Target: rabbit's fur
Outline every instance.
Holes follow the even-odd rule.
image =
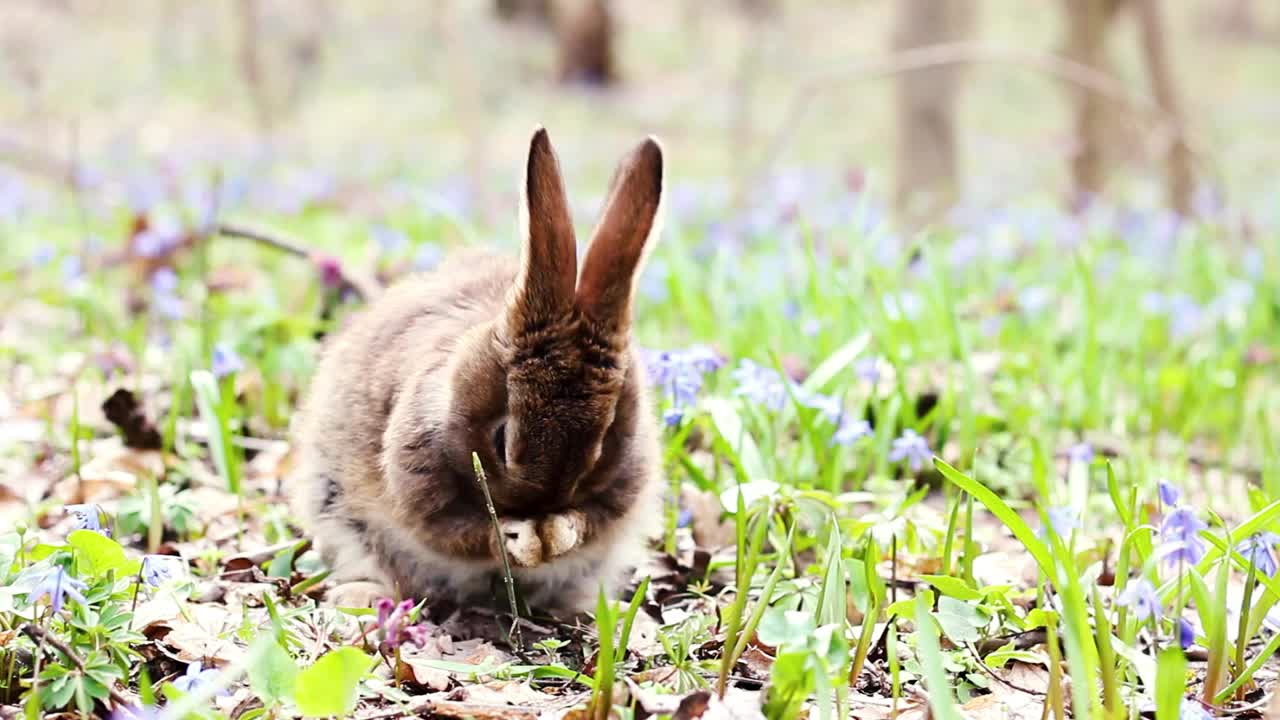
[[[643,365],[630,340],[631,306],[638,273],[659,232],[663,183],[663,150],[653,137],[643,142],[617,167],[601,219],[579,270],[575,238],[557,158],[545,130],[539,127],[531,138],[520,205],[521,259],[473,250],[449,259],[434,272],[397,283],[330,339],[311,386],[298,430],[300,464],[293,496],[338,584],[327,599],[337,605],[362,606],[381,596],[432,597],[464,602],[487,595],[501,567],[495,534],[473,471],[472,451],[482,459],[515,577],[531,606],[575,612],[589,607],[602,583],[612,592],[628,567],[639,560],[660,516],[660,447]]]

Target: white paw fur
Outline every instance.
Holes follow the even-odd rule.
[[[527,519],[507,519],[501,521],[503,539],[507,554],[513,564],[520,567],[535,567],[542,562],[543,550],[542,542],[538,534],[534,521]]]
[[[554,515],[541,519],[541,535],[544,539],[546,547],[544,549],[548,559],[559,557],[578,547],[582,540],[583,519],[580,513],[573,511],[567,513]]]

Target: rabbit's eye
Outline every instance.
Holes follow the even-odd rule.
[[[494,433],[493,440],[494,450],[499,461],[505,464],[506,458],[506,451],[505,446],[506,442],[505,423],[499,424]]]

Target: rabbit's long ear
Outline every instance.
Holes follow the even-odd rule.
[[[603,213],[586,254],[577,289],[577,306],[591,319],[611,329],[625,329],[630,324],[630,305],[638,275],[648,251],[653,246],[660,231],[663,188],[663,151],[656,138],[650,136],[636,147],[620,164],[613,177]]]
[[[570,312],[573,305],[577,266],[576,242],[569,207],[557,157],[546,130],[538,125],[531,138],[521,195],[519,222],[522,241],[521,268],[516,282],[511,309],[514,319],[538,321]]]

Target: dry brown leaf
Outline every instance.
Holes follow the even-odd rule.
[[[163,476],[166,467],[161,452],[156,450],[142,450],[126,447],[118,436],[92,442],[86,455],[89,459],[81,466],[79,480],[74,476],[69,476],[58,482],[54,489],[54,496],[66,504],[99,503],[114,500],[137,489],[140,478],[147,477],[157,478]]]
[[[234,633],[239,623],[239,614],[230,612],[226,606],[191,603],[186,606],[187,616],[160,624],[169,626],[170,630],[164,637],[162,642],[174,650],[176,658],[185,662],[202,661],[206,663],[215,662],[220,664],[236,662],[243,657],[244,651],[235,640]]]

